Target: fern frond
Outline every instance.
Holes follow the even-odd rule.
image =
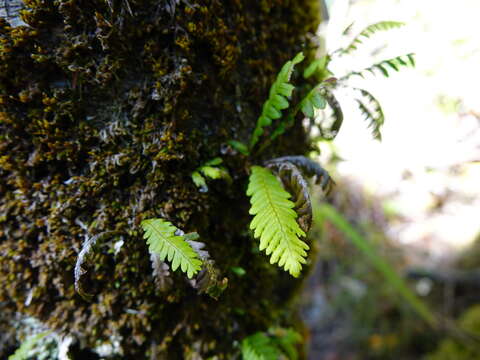
[[[191,278],[200,271],[202,263],[197,254],[188,242],[181,236],[174,234],[178,230],[174,225],[167,221],[159,218],[142,221],[141,226],[145,232],[144,236],[149,246],[149,251],[158,254],[161,261],[166,259],[171,262],[172,272],[180,267],[183,272],[186,273],[188,278]]]
[[[329,140],[333,140],[337,135],[342,125],[344,117],[342,109],[338,101],[334,95],[331,91],[327,90],[324,94],[324,98],[332,111],[331,117],[332,121],[325,126],[326,121],[323,121],[323,126],[320,124],[318,127],[320,134],[323,139]]]
[[[376,75],[376,71],[380,72],[384,77],[389,77],[389,70],[397,72],[400,71],[401,67],[415,66],[415,61],[413,52],[408,54],[399,56],[389,59],[381,61],[372,65],[371,66],[359,71],[352,71],[345,76],[340,80],[345,80],[353,76],[359,76],[363,78],[367,72],[373,74],[371,75]]]
[[[224,159],[217,157],[210,160],[192,172],[191,177],[194,183],[200,190],[200,192],[208,192],[208,186],[205,178],[216,179],[224,179],[231,183],[231,178],[226,167],[220,166]]]
[[[46,331],[32,336],[25,340],[15,352],[14,354],[9,356],[7,360],[26,360],[30,358],[30,353],[34,348],[38,342],[47,336],[52,332],[50,331]]]
[[[316,162],[304,156],[285,156],[269,160],[266,164],[267,166],[272,163],[280,163],[289,162],[293,164],[301,170],[303,174],[307,175],[309,177],[315,177],[315,183],[320,185],[325,194],[328,194],[334,184],[334,182],[331,178],[328,172],[324,169]]]
[[[385,118],[384,115],[383,110],[378,100],[369,92],[363,89],[355,89],[359,91],[363,98],[367,100],[368,104],[367,104],[361,99],[357,98],[356,101],[362,114],[369,123],[368,125],[372,132],[372,136],[377,140],[381,141],[381,127],[383,126]]]
[[[401,22],[391,21],[382,21],[377,23],[369,25],[362,30],[350,43],[350,44],[340,51],[341,54],[349,54],[356,50],[359,45],[363,43],[362,39],[368,38],[376,33],[381,31],[385,31],[404,26],[405,24]]]
[[[311,201],[308,189],[308,184],[296,166],[290,162],[286,161],[282,162],[276,161],[271,161],[266,163],[266,167],[274,170],[278,175],[287,191],[292,195],[292,199],[295,205],[294,209],[298,216],[297,220],[300,226],[305,233],[309,232],[312,222],[312,210]]]
[[[241,346],[242,358],[244,360],[277,360],[280,358],[281,354],[277,346],[272,341],[268,336],[261,332],[259,332],[242,340]]]
[[[295,345],[301,342],[302,338],[300,334],[291,329],[278,328],[269,328],[268,333],[258,332],[243,339],[241,344],[242,360],[277,360],[282,359],[297,360],[299,356]]]
[[[300,104],[300,108],[304,115],[309,118],[314,118],[314,109],[324,109],[326,105],[326,101],[324,97],[319,93],[322,87],[321,85],[317,85],[301,100]]]
[[[265,250],[267,256],[271,254],[270,261],[271,265],[277,263],[293,276],[297,277],[301,271],[302,265],[306,263],[306,251],[310,247],[299,238],[306,235],[300,227],[296,220],[298,215],[293,209],[295,205],[289,198],[292,196],[283,188],[281,183],[268,169],[258,166],[253,166],[246,195],[250,196],[251,207],[249,213],[254,217],[249,227],[254,231],[254,237],[260,239],[260,251]]]
[[[260,137],[264,132],[264,127],[271,125],[273,120],[281,118],[283,110],[287,109],[290,105],[288,99],[292,94],[294,87],[290,82],[290,78],[292,74],[295,65],[303,61],[304,57],[303,53],[301,52],[295,56],[295,58],[285,63],[271,87],[269,93],[269,97],[263,105],[261,114],[257,121],[257,123],[249,143],[249,148],[252,149],[260,139]]]
[[[320,78],[319,81],[331,74],[327,69],[327,67],[331,59],[330,55],[326,55],[322,57],[311,62],[304,71],[303,76],[305,79],[308,78],[314,74],[318,74]]]
[[[106,231],[87,238],[82,245],[82,249],[78,255],[74,269],[74,287],[78,294],[86,300],[90,300],[94,295],[89,294],[84,291],[80,281],[82,276],[87,272],[82,267],[88,255],[97,242],[99,240],[103,240],[111,236],[121,234],[117,231]]]

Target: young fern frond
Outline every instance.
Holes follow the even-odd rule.
[[[303,61],[304,57],[303,53],[301,52],[295,56],[295,58],[285,63],[271,87],[269,93],[269,97],[262,107],[262,112],[257,121],[257,123],[249,143],[249,148],[251,149],[256,145],[264,131],[264,127],[271,125],[273,120],[278,119],[282,117],[282,111],[288,108],[290,104],[288,100],[291,96],[294,89],[294,86],[289,82],[295,65]]]
[[[355,75],[364,78],[366,72],[376,75],[376,70],[386,77],[389,77],[389,73],[388,70],[398,72],[401,67],[415,66],[415,61],[413,52],[408,54],[399,56],[390,59],[384,60],[374,64],[369,67],[359,71],[353,71],[344,76],[341,80],[345,80]]]
[[[351,41],[349,45],[339,51],[342,55],[351,53],[357,49],[359,45],[363,43],[362,39],[368,38],[376,33],[381,31],[385,31],[404,26],[405,24],[401,22],[391,21],[383,21],[370,25],[365,28]]]
[[[244,360],[277,360],[281,357],[281,353],[275,343],[265,333],[259,332],[242,340],[241,346],[242,358]]]
[[[331,118],[332,116],[333,121],[329,124],[327,128],[320,125],[318,127],[322,138],[328,140],[333,140],[337,135],[342,125],[344,117],[342,109],[338,101],[334,95],[331,91],[327,90],[324,95],[326,101],[332,111]]]
[[[306,263],[306,252],[309,248],[307,244],[300,239],[305,233],[300,227],[296,220],[298,216],[293,209],[295,205],[289,198],[292,196],[283,188],[281,183],[268,169],[258,166],[253,166],[246,195],[250,196],[251,207],[249,213],[255,216],[251,222],[250,227],[254,232],[254,237],[260,239],[259,250],[265,250],[267,255],[271,255],[270,260],[271,265],[277,263],[296,278],[300,273],[302,265]]]
[[[304,115],[309,118],[313,118],[315,114],[314,113],[314,109],[324,109],[326,105],[326,101],[324,97],[320,93],[322,86],[318,85],[312,89],[304,98],[300,103],[300,108]]]
[[[202,263],[198,255],[189,243],[185,240],[184,236],[180,236],[175,234],[178,229],[174,225],[167,221],[159,218],[142,221],[141,226],[145,232],[144,236],[149,246],[149,251],[158,254],[161,261],[169,260],[173,271],[180,267],[183,272],[186,273],[188,278],[191,278],[200,271]]]
[[[268,333],[258,332],[242,340],[241,344],[242,360],[276,360],[281,359],[298,360],[298,352],[296,348],[296,345],[301,342],[302,338],[300,334],[292,329],[278,328],[270,328]]]
[[[298,216],[298,223],[304,232],[308,232],[312,223],[312,209],[310,195],[308,189],[308,184],[297,167],[292,163],[287,161],[281,162],[275,161],[271,161],[264,164],[269,168],[273,169],[281,180],[285,188],[292,196],[292,200],[295,205],[294,209]]]
[[[360,98],[355,99],[357,103],[362,114],[369,123],[368,126],[372,131],[372,135],[375,139],[380,141],[382,137],[381,134],[381,127],[383,126],[385,118],[382,107],[377,99],[369,92],[363,89],[355,89],[360,92],[361,96],[369,103],[366,103]]]
[[[221,165],[223,159],[219,157],[210,160],[192,172],[191,177],[194,183],[200,190],[200,192],[208,192],[208,186],[206,182],[206,177],[214,180],[219,179],[224,179],[231,183],[231,178],[229,174],[227,169]]]

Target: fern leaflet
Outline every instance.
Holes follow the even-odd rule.
[[[359,71],[352,71],[345,76],[340,80],[345,80],[355,75],[364,78],[365,73],[369,72],[375,76],[375,70],[377,70],[386,77],[389,77],[388,69],[398,72],[401,67],[405,67],[409,66],[414,67],[415,65],[414,53],[410,53],[408,54],[399,56],[389,59],[378,62],[369,67]]]
[[[281,354],[277,346],[272,341],[268,336],[261,332],[259,332],[248,337],[243,340],[241,346],[242,356],[243,360],[278,360]]]
[[[319,131],[322,138],[328,140],[333,140],[337,135],[342,125],[344,117],[342,109],[338,101],[334,95],[331,91],[326,91],[324,95],[326,101],[332,111],[331,116],[332,121],[327,124],[327,126],[323,125],[318,126]]]
[[[174,271],[179,267],[187,274],[188,278],[191,278],[200,271],[202,263],[197,254],[190,244],[185,240],[183,236],[175,235],[175,233],[178,229],[168,221],[159,218],[142,221],[141,226],[145,232],[144,236],[149,246],[149,251],[158,254],[161,261],[167,260],[171,263],[172,271]]]
[[[321,85],[318,85],[312,89],[305,97],[300,103],[300,107],[304,115],[309,118],[314,118],[314,109],[324,109],[326,105],[326,101],[324,97],[320,93]]]
[[[380,31],[386,31],[392,29],[401,27],[405,25],[405,24],[401,22],[391,21],[383,21],[370,25],[365,28],[352,40],[348,46],[340,50],[341,54],[349,54],[353,52],[353,51],[357,49],[358,45],[362,44],[362,38],[368,38],[374,34]]]
[[[378,100],[369,92],[363,89],[355,89],[359,91],[363,98],[367,100],[368,104],[358,98],[356,100],[360,110],[364,116],[367,121],[369,121],[369,126],[372,130],[372,136],[377,140],[381,140],[381,134],[380,130],[384,123],[385,118],[384,115],[383,110]]]
[[[296,220],[297,214],[293,209],[295,205],[289,198],[292,196],[283,188],[281,183],[268,169],[258,166],[253,166],[246,195],[250,196],[251,207],[249,213],[254,217],[249,227],[254,231],[254,237],[260,239],[260,250],[265,250],[267,256],[271,254],[270,261],[271,265],[277,263],[293,276],[297,277],[301,271],[302,265],[306,263],[306,252],[309,248],[307,244],[299,239],[306,234],[300,227]]]
[[[304,57],[303,53],[300,52],[291,60],[284,64],[275,81],[272,85],[269,92],[269,97],[262,107],[262,112],[258,120],[250,141],[249,148],[252,149],[259,140],[264,131],[263,128],[272,124],[272,120],[281,118],[282,114],[281,110],[286,110],[289,106],[288,98],[291,96],[294,89],[293,85],[289,83],[293,70],[295,65],[303,61]]]

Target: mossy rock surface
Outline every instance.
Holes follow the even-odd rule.
[[[248,200],[245,195],[247,172],[250,160],[225,145],[230,138],[247,142],[274,77],[282,64],[308,45],[306,34],[315,32],[319,17],[317,1],[303,0],[252,1],[71,0],[54,1],[26,0],[20,16],[27,26],[12,26],[4,19],[0,19],[0,224],[0,300],[3,317],[16,312],[39,319],[57,332],[73,335],[84,348],[91,348],[118,338],[124,359],[140,359],[154,355],[175,359],[215,356],[226,360],[236,351],[233,341],[274,324],[291,325],[294,319],[288,304],[299,283],[269,263],[265,256],[255,251],[255,241],[248,236]],[[228,286],[218,300],[197,293],[179,272],[172,273],[173,285],[167,292],[158,291],[153,277],[147,248],[139,223],[150,217],[165,217],[183,230],[199,232]],[[196,167],[216,156],[222,156],[234,182],[214,181],[206,193],[199,192],[189,176]],[[98,243],[85,266],[82,285],[93,297],[90,303],[74,292],[73,268],[83,242],[92,235],[115,230],[115,235]],[[265,157],[305,153],[310,146],[300,123],[265,151]],[[246,275],[240,277],[230,270],[236,265],[246,269]]]

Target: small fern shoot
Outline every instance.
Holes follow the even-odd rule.
[[[290,106],[288,99],[293,94],[294,86],[289,82],[293,71],[296,64],[300,63],[305,58],[301,51],[291,60],[284,64],[275,81],[272,85],[269,92],[269,97],[262,107],[262,112],[258,120],[250,141],[249,148],[251,149],[256,145],[264,131],[264,127],[271,125],[273,120],[278,119],[282,117],[282,110],[286,109]]]
[[[190,278],[200,271],[202,263],[197,253],[187,241],[181,236],[175,234],[178,230],[174,225],[167,221],[159,218],[143,220],[141,226],[145,232],[144,236],[149,246],[149,251],[158,254],[161,261],[167,260],[171,262],[172,272],[179,268]]]
[[[299,238],[306,235],[299,225],[296,220],[298,216],[293,209],[295,205],[290,199],[291,195],[285,190],[279,180],[268,169],[258,166],[253,166],[246,195],[250,196],[251,207],[249,213],[255,216],[251,222],[250,227],[254,232],[254,237],[260,239],[259,250],[265,250],[267,255],[271,255],[270,260],[271,265],[277,263],[293,276],[298,278],[303,264],[307,263],[305,259],[309,246]]]
[[[281,353],[275,343],[265,334],[261,332],[258,332],[244,339],[241,344],[242,360],[277,360],[281,357]]]

